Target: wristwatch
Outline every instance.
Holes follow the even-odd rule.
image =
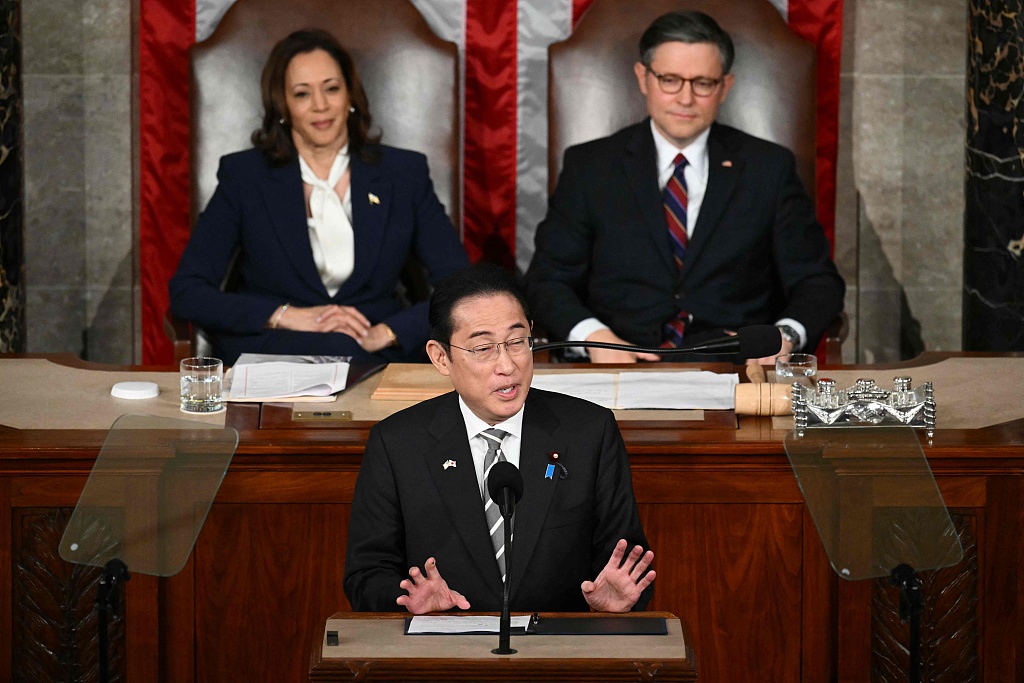
[[[781,325],[777,325],[783,339],[791,343],[796,350],[800,345],[800,337],[797,331],[790,325],[783,324]]]

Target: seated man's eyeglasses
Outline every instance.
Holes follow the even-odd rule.
[[[470,353],[474,361],[487,362],[496,360],[500,353],[500,347],[504,346],[510,357],[522,357],[531,352],[534,346],[534,339],[530,337],[519,337],[504,342],[483,344],[470,348],[466,348],[450,344],[450,346]]]
[[[722,82],[722,78],[717,79],[706,77],[684,78],[675,74],[665,74],[657,73],[647,66],[647,71],[655,77],[662,92],[669,95],[679,93],[687,82],[690,82],[693,95],[699,97],[711,96]]]

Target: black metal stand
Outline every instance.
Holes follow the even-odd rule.
[[[490,651],[495,655],[507,655],[516,654],[518,650],[510,648],[510,589],[512,549],[512,532],[511,515],[503,516],[505,565],[506,569],[503,590],[503,599],[499,630],[499,647]],[[509,510],[508,500],[504,509]],[[509,490],[505,488],[505,495],[509,494]]]
[[[892,570],[889,583],[899,589],[899,612],[901,620],[905,622],[909,621],[909,664],[908,679],[909,683],[920,683],[920,618],[923,612],[924,599],[923,594],[923,587],[913,568],[906,564],[900,564]]]
[[[96,602],[98,613],[99,679],[100,683],[109,683],[109,668],[108,613],[112,620],[117,620],[120,610],[120,588],[122,584],[130,579],[127,567],[120,559],[112,559],[105,565],[104,574],[98,589]]]

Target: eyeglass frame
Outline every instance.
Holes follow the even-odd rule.
[[[508,345],[523,341],[526,341],[526,348],[531,352],[535,345],[535,339],[531,336],[526,336],[518,337],[501,342],[496,342],[481,344],[471,348],[467,348],[448,343],[448,347],[459,349],[470,353],[473,360],[479,362],[492,362],[496,360],[501,356],[500,347],[504,347],[506,352],[510,358],[517,357],[517,352],[513,352]],[[492,357],[484,357],[479,354],[488,352],[492,347],[497,353]]]
[[[690,83],[691,91],[694,97],[704,98],[713,96],[725,80],[725,75],[717,79],[700,76],[692,78],[685,78],[676,74],[662,73],[655,72],[649,65],[644,65],[646,72],[654,76],[662,93],[669,95],[674,95],[680,93],[684,89],[686,84]],[[681,84],[677,90],[672,91],[666,90],[662,79],[667,77],[679,79]],[[712,81],[713,83],[710,90],[705,94],[698,93],[695,84],[698,80],[703,81]]]

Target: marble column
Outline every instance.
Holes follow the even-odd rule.
[[[1024,97],[1024,0],[969,0],[969,15],[964,264],[963,350],[988,351],[1024,351]]]
[[[25,351],[25,304],[23,242],[23,171],[21,86],[20,6],[18,0],[0,0],[0,353]]]

